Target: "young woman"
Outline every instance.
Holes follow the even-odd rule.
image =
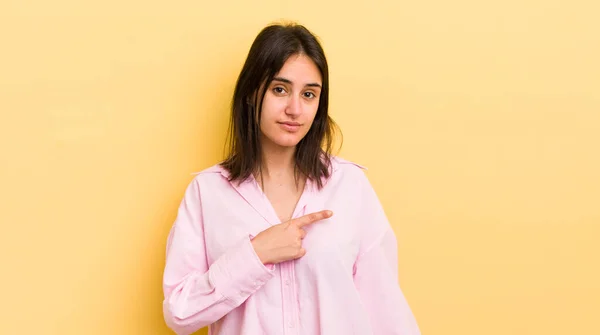
[[[272,25],[263,29],[255,39],[237,82],[233,98],[229,143],[231,152],[225,161],[199,173],[187,188],[167,242],[167,252],[163,283],[165,321],[177,334],[189,334],[210,324],[210,334],[248,334],[359,335],[420,334],[417,324],[398,284],[396,239],[377,197],[360,166],[331,155],[331,142],[335,125],[328,114],[328,65],[321,45],[307,29],[299,25]]]

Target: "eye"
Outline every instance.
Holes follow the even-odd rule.
[[[284,88],[280,86],[277,86],[273,88],[273,91],[278,94],[282,94],[285,93],[285,89]]]
[[[304,95],[306,98],[312,99],[316,97],[316,95],[312,92],[305,92]]]

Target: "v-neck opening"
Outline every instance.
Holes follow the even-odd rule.
[[[295,218],[299,215],[299,211],[307,204],[307,199],[309,195],[312,191],[312,182],[308,177],[304,184],[303,190],[297,202],[296,203],[290,219],[290,220]],[[262,198],[274,219],[275,224],[283,223],[280,219],[273,205],[262,188],[261,188],[256,179],[252,176],[252,180],[254,185],[260,194],[261,194]]]

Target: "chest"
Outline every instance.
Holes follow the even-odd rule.
[[[268,184],[265,184],[264,192],[266,197],[273,208],[280,222],[285,222],[291,219],[301,197],[303,184],[299,187],[292,185],[285,187],[281,184],[272,183]]]
[[[236,191],[230,190],[217,193],[210,192],[203,195],[203,215],[204,231],[206,242],[206,250],[209,262],[215,260],[231,246],[243,238],[249,236],[255,236],[262,231],[294,215],[296,217],[324,210],[331,210],[334,214],[331,218],[306,227],[307,235],[303,242],[303,247],[310,251],[298,265],[330,267],[333,263],[342,264],[345,269],[349,271],[357,255],[361,237],[360,228],[363,223],[359,214],[359,204],[355,202],[352,193],[342,190],[325,194],[315,194],[307,193],[303,198],[301,193],[271,193],[273,200],[270,205],[267,196],[261,194],[259,190],[248,192],[249,188]],[[296,207],[298,212],[293,213]]]

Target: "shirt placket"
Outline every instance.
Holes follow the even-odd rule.
[[[284,310],[283,312],[284,318],[284,335],[299,335],[300,333],[299,313],[297,285],[296,281],[294,261],[288,261],[281,264],[280,270],[282,286],[282,294]],[[299,201],[298,205],[293,215],[294,219],[305,214],[306,205],[311,196],[310,187],[312,186],[310,184],[305,187],[309,188],[303,195]]]
[[[297,306],[296,291],[294,276],[294,265],[293,261],[286,261],[280,267],[282,287],[283,309],[284,334],[288,335],[299,334],[298,329],[299,327]]]
[[[297,295],[297,286],[295,278],[294,261],[281,262],[278,266],[282,291],[282,306],[284,335],[300,335],[299,309]],[[262,199],[262,204],[255,207],[259,210],[265,219],[272,225],[276,224],[280,222],[274,209],[270,204],[268,199],[260,189],[257,183],[254,182],[256,190]],[[296,209],[292,217],[296,218],[305,214],[306,205],[312,197],[312,186],[309,181],[306,186],[306,190],[300,198]]]

